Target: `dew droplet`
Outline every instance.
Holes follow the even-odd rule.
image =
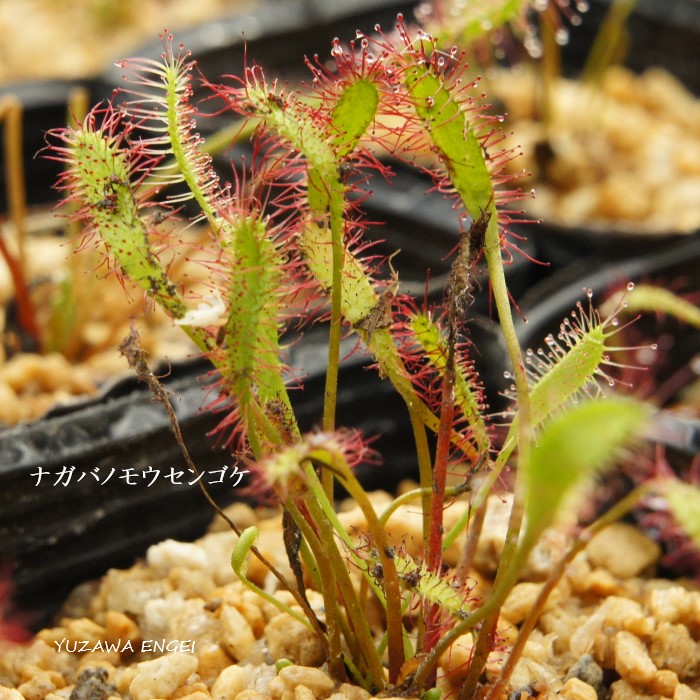
[[[561,28],[556,31],[555,36],[555,40],[558,45],[561,46],[568,44],[569,40],[569,31],[563,28]]]
[[[615,380],[611,379],[608,380],[608,384],[610,387],[614,387],[615,385]]]
[[[656,351],[658,349],[658,345],[657,343],[653,343],[649,346],[652,351]]]
[[[505,371],[504,370],[503,375],[505,379],[509,379],[513,377],[512,376],[511,372],[507,371]]]
[[[541,58],[543,51],[541,43],[533,37],[525,39],[523,43],[527,52],[531,58],[536,59]]]
[[[635,286],[634,282],[629,282],[627,285],[627,290],[631,292],[633,289],[634,291]]]

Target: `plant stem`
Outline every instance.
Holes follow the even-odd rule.
[[[477,507],[471,509],[471,516],[469,519],[469,528],[466,541],[457,567],[455,573],[456,579],[462,581],[466,579],[471,569],[485,518],[486,510],[486,499]]]
[[[601,517],[581,532],[564,556],[558,561],[539,593],[537,598],[521,626],[516,642],[511,650],[496,682],[490,690],[485,700],[497,700],[505,691],[508,682],[517,662],[520,658],[525,645],[537,622],[543,610],[549,596],[561,579],[567,567],[579,552],[583,550],[594,535],[621,518],[636,506],[641,499],[651,490],[651,484],[647,483],[637,487],[617,503]]]
[[[447,470],[454,417],[454,366],[449,362],[443,377],[440,417],[440,427],[438,432],[436,453],[433,478],[433,494],[430,515],[430,530],[427,551],[426,562],[429,570],[435,574],[439,571],[442,561],[443,514],[445,499],[445,493]]]
[[[323,424],[324,431],[331,433],[335,428],[340,354],[340,345],[342,330],[342,309],[343,299],[342,280],[344,249],[343,242],[343,227],[342,206],[339,213],[337,203],[330,196],[330,219],[332,254],[332,271],[331,312],[328,347],[328,357],[324,395]],[[323,470],[321,477],[324,490],[329,501],[333,501],[333,474],[327,470]]]
[[[607,68],[616,61],[621,60],[625,51],[628,38],[625,29],[625,23],[637,3],[637,0],[614,0],[610,7],[597,32],[592,46],[589,52],[582,74],[582,79],[586,82],[592,83],[599,81]]]
[[[403,644],[403,630],[401,610],[401,595],[398,575],[386,534],[366,492],[347,465],[336,460],[333,465],[342,476],[342,480],[350,495],[355,500],[365,516],[369,530],[377,545],[383,572],[386,603],[387,627],[389,662],[389,683],[395,683],[405,659]]]
[[[382,664],[375,648],[371,631],[364,611],[361,607],[348,573],[345,562],[339,553],[333,534],[337,520],[335,516],[331,519],[328,515],[332,510],[328,501],[324,504],[325,497],[316,483],[310,490],[314,497],[305,501],[317,531],[319,540],[332,569],[344,602],[344,606],[348,613],[348,620],[354,632],[347,640],[355,639],[366,662],[375,687],[383,687],[384,681]],[[317,476],[310,465],[305,471],[310,484],[316,481]],[[327,469],[325,473],[333,473]]]
[[[440,411],[440,420],[433,474],[429,537],[427,543],[426,562],[429,572],[439,574],[442,565],[443,517],[447,471],[454,418],[454,401],[455,397],[454,386],[455,373],[454,360],[454,334],[451,328],[448,355],[442,381],[442,393]],[[429,651],[438,638],[440,625],[440,606],[433,605],[427,610],[425,636],[423,647],[425,651]]]
[[[429,537],[430,527],[430,516],[432,505],[432,467],[430,451],[427,438],[426,426],[421,414],[412,403],[407,403],[415,443],[418,463],[421,501],[421,509],[423,520],[423,538],[427,541]]]
[[[23,141],[22,134],[23,112],[21,101],[12,95],[7,95],[0,100],[0,120],[5,119],[4,145],[5,159],[6,188],[10,217],[14,225],[17,243],[18,253],[15,258],[0,235],[0,254],[6,262],[13,282],[18,315],[18,324],[22,330],[37,347],[41,347],[41,334],[36,319],[35,310],[30,295],[24,267],[25,251],[26,196],[22,146]]]
[[[474,655],[463,687],[460,693],[460,700],[465,700],[473,696],[488,656],[493,646],[493,638],[501,606],[519,574],[515,569],[517,545],[524,512],[523,501],[523,481],[525,465],[529,464],[531,445],[531,415],[529,395],[529,387],[520,345],[515,331],[503,266],[497,225],[488,225],[484,247],[492,291],[505,341],[513,370],[518,400],[518,458],[513,500],[506,537],[489,604],[490,608],[477,638]]]
[[[340,631],[339,612],[337,601],[337,594],[335,573],[324,547],[319,538],[319,531],[323,531],[323,525],[320,525],[318,530],[311,527],[307,519],[303,516],[293,498],[288,498],[285,504],[294,520],[302,532],[313,553],[314,559],[320,570],[325,613],[326,631],[325,636],[327,640],[329,669],[332,676],[340,680],[344,679],[345,675],[342,652]],[[312,505],[314,499],[309,499],[308,506]]]
[[[541,38],[543,44],[542,55],[540,62],[540,68],[537,72],[539,78],[541,119],[548,134],[554,118],[553,107],[553,97],[556,81],[561,74],[560,49],[555,37],[556,29],[545,13],[542,13]]]

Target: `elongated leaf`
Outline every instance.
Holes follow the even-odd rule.
[[[445,81],[433,73],[429,67],[420,65],[411,68],[406,75],[406,81],[409,92],[415,100],[415,109],[424,122],[434,144],[440,153],[451,180],[470,214],[476,218],[483,212],[494,210],[494,188],[482,147],[469,122],[465,111],[453,94],[457,89],[450,90]],[[491,227],[496,226],[497,216],[493,216]]]
[[[252,548],[254,547],[259,535],[258,527],[252,526],[243,531],[237,541],[232,552],[231,561],[231,565],[234,572],[239,579],[245,586],[276,607],[282,612],[287,613],[306,626],[310,626],[308,620],[296,610],[286,605],[277,598],[266,591],[260,588],[247,578],[248,560]]]
[[[633,400],[620,397],[587,400],[557,416],[543,429],[533,450],[530,463],[527,467],[526,481],[527,487],[525,507],[526,519],[526,543],[533,543],[545,528],[552,523],[565,500],[574,488],[581,485],[598,471],[610,466],[619,455],[620,449],[630,442],[650,415],[649,407]]]
[[[700,329],[700,307],[664,288],[651,285],[637,285],[633,290],[625,295],[628,311],[633,313],[638,311],[642,312],[663,313],[673,316],[679,320]]]
[[[368,79],[360,79],[348,85],[341,95],[332,112],[332,123],[338,132],[333,141],[336,148],[336,157],[343,157],[351,152],[356,146],[359,138],[364,134],[374,118],[379,100],[379,94],[376,85]]]

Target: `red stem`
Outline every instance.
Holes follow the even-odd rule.
[[[0,254],[4,259],[10,272],[14,287],[16,299],[18,319],[18,324],[25,333],[36,341],[38,346],[40,343],[40,332],[36,322],[35,311],[29,293],[29,289],[20,262],[13,257],[0,235]]]
[[[450,350],[443,378],[440,417],[433,477],[433,490],[430,517],[430,526],[426,559],[428,570],[439,575],[442,564],[443,516],[448,462],[452,439],[454,415],[454,354]],[[430,651],[439,638],[440,614],[439,606],[434,605],[429,609],[426,620],[425,652]]]

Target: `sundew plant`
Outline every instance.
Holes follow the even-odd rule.
[[[324,61],[308,60],[309,81],[297,89],[278,83],[250,62],[241,73],[203,84],[231,116],[237,139],[250,142],[249,157],[233,164],[229,183],[219,180],[196,125],[202,114],[193,99],[196,61],[165,34],[161,60],[132,59],[121,63],[126,77],[119,103],[97,105],[80,126],[50,133],[49,156],[66,162],[60,184],[86,237],[103,251],[111,271],[140,285],[211,361],[218,385],[209,408],[221,414],[217,438],[255,472],[257,491],[273,498],[283,511],[284,542],[294,581],[269,565],[296,605],[288,607],[247,578],[247,557],[258,556],[255,527],[240,531],[231,564],[242,581],[313,629],[324,644],[330,674],[377,692],[414,695],[435,687],[438,658],[463,634],[475,637],[474,651],[460,696],[471,699],[479,690],[486,658],[495,646],[499,611],[537,540],[580,484],[613,460],[649,417],[649,408],[616,395],[603,396],[615,350],[616,311],[602,319],[594,309],[580,306],[538,353],[523,352],[517,341],[504,267],[519,248],[509,228],[517,214],[506,206],[524,196],[502,172],[503,163],[517,154],[500,151],[499,119],[472,101],[476,87],[458,50],[441,52],[430,34],[409,29],[400,17],[393,33],[359,34],[347,44],[333,42],[331,69]],[[370,242],[381,237],[381,226],[367,223],[361,207],[372,178],[391,176],[389,163],[400,161],[427,174],[437,195],[449,198],[455,207],[455,246],[445,252],[453,265],[440,302],[407,296],[390,261],[375,254]],[[419,486],[379,513],[355,475],[355,465],[375,458],[369,437],[336,422],[341,339],[350,335],[405,402],[417,457]],[[464,326],[470,317],[476,265],[485,261],[496,319],[505,337],[514,389],[504,432],[498,440],[470,355],[475,351]],[[289,396],[291,374],[286,364],[288,346],[310,322],[328,326],[324,410],[314,433],[301,433]],[[515,469],[512,510],[500,565],[490,595],[482,601],[471,596],[468,574],[489,495],[506,467]],[[169,276],[169,262],[179,249],[185,200],[207,224],[211,235],[201,258],[208,271],[211,292],[202,300],[183,295]],[[385,525],[400,504],[411,502],[423,513],[423,553],[414,559],[387,538]],[[362,509],[368,529],[360,542],[345,531],[333,506],[339,483]],[[523,625],[523,633],[491,694],[498,698],[544,600],[543,596]],[[459,570],[445,572],[443,548],[466,530],[465,550]],[[470,504],[456,531],[445,532],[443,510],[458,496]],[[124,347],[135,368],[160,392],[132,336]],[[381,630],[371,628],[365,611],[369,600],[382,607],[384,624]],[[305,593],[307,580],[323,595],[323,614],[313,609]],[[622,507],[588,528],[588,535],[622,513]],[[582,547],[583,534],[572,546],[569,557]],[[460,474],[457,483],[448,481],[448,471]]]

